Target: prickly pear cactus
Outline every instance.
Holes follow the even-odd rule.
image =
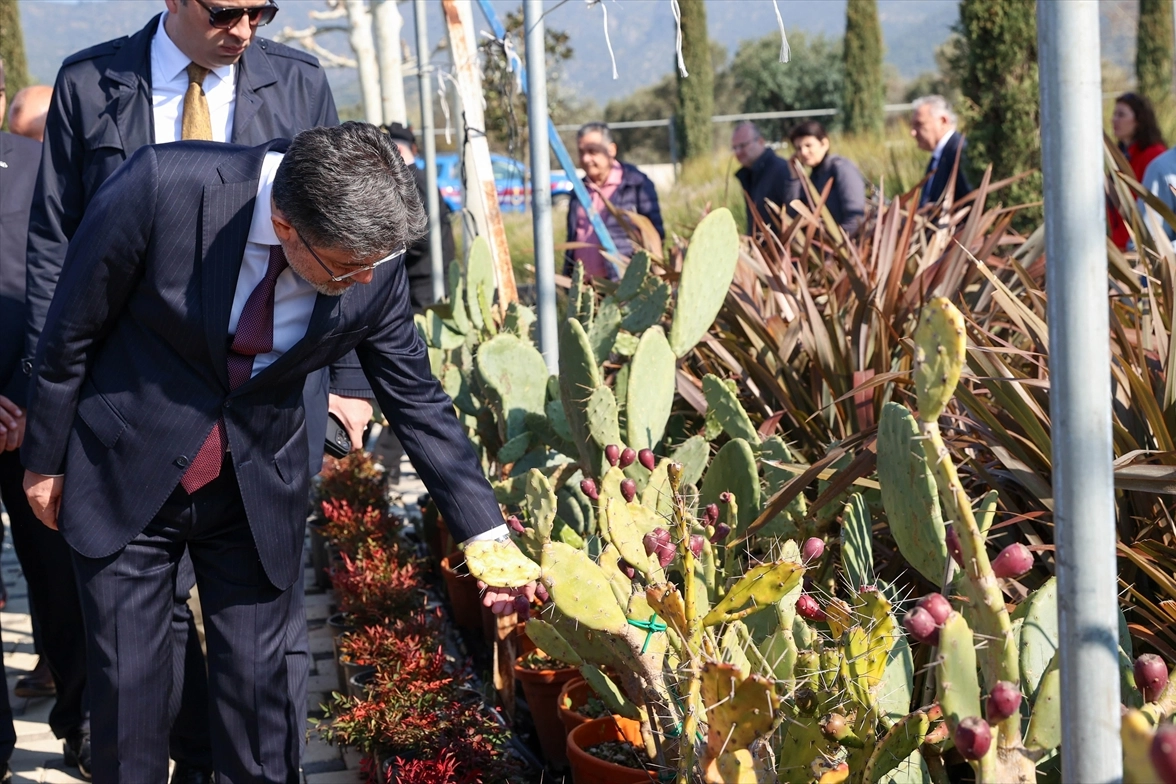
[[[695,229],[682,266],[669,342],[676,356],[682,357],[696,345],[713,323],[724,302],[734,276],[739,254],[739,237],[734,219],[729,209],[721,208],[706,216]]]
[[[580,465],[588,472],[594,474],[600,464],[600,450],[593,438],[589,426],[588,403],[593,393],[601,384],[598,365],[590,346],[586,332],[580,322],[574,319],[567,319],[560,335],[560,364],[561,372],[559,378],[560,394],[567,423],[580,454]]]
[[[476,357],[476,363],[481,381],[494,395],[503,415],[505,427],[504,439],[508,441],[527,432],[526,414],[543,415],[546,398],[547,368],[542,356],[530,343],[508,333],[502,333],[481,344]]]
[[[676,358],[668,343],[661,327],[655,326],[645,331],[640,340],[631,362],[628,380],[626,408],[628,445],[635,450],[656,448],[663,436],[672,409],[676,385]]]
[[[954,394],[965,359],[966,341],[963,316],[946,298],[935,297],[924,306],[914,335],[915,353],[914,377],[918,394],[920,418],[926,421],[936,421]]]
[[[943,580],[947,554],[944,525],[934,478],[928,467],[920,436],[918,423],[904,405],[891,402],[883,406],[879,425],[878,446],[878,471],[882,497],[891,533],[908,563],[933,584],[939,585]]]

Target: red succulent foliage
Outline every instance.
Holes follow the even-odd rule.
[[[366,544],[373,543],[388,546],[394,543],[395,535],[401,524],[400,520],[389,512],[384,506],[353,507],[348,501],[341,499],[323,500],[321,506],[326,522],[322,530],[324,536],[338,547],[341,553],[354,557]]]
[[[423,601],[421,568],[418,562],[393,546],[387,548],[373,544],[362,547],[354,559],[343,553],[343,565],[330,569],[330,577],[342,612],[348,615],[355,624],[380,624],[390,619],[404,616],[420,608]]]
[[[388,475],[383,465],[369,453],[358,451],[338,460],[329,456],[324,458],[324,467],[317,480],[318,497],[325,500],[346,501],[354,508],[387,507]]]

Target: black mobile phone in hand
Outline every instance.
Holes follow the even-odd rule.
[[[346,429],[333,414],[329,413],[324,448],[326,453],[336,458],[343,458],[352,450],[352,443]]]

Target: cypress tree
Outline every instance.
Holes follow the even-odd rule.
[[[711,119],[714,103],[714,70],[708,35],[705,0],[679,0],[681,12],[682,44],[682,54],[689,75],[684,79],[678,71],[678,120],[685,157],[689,159],[709,156],[713,151],[714,132]]]
[[[1024,0],[960,0],[960,20],[955,30],[961,36],[960,45],[951,61],[964,101],[960,109],[964,120],[971,182],[978,183],[986,167],[993,165],[993,180],[1040,168],[1041,160],[1035,4]],[[1041,199],[1041,177],[1039,172],[1013,185],[1002,199],[1012,205]]]
[[[1136,73],[1138,91],[1149,99],[1158,110],[1170,106],[1172,100],[1174,71],[1173,66],[1173,13],[1172,0],[1140,0],[1137,34]]]
[[[0,58],[3,62],[6,78],[6,96],[10,99],[18,91],[30,83],[24,46],[19,10],[16,0],[0,0]],[[0,117],[0,125],[5,121]]]
[[[848,0],[844,46],[844,96],[843,103],[845,129],[852,133],[882,133],[884,122],[883,48],[876,0]]]

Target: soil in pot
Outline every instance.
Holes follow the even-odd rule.
[[[567,753],[571,766],[574,784],[639,784],[656,780],[654,773],[630,766],[646,759],[640,735],[640,723],[620,717],[611,716],[590,721],[575,728],[568,734]],[[610,758],[602,759],[597,754]]]
[[[531,712],[542,751],[551,766],[558,769],[567,766],[566,745],[566,731],[559,717],[558,699],[564,685],[569,681],[579,677],[578,669],[549,658],[539,650],[517,657],[514,668],[515,679],[521,683],[526,700]]]
[[[464,567],[464,558],[461,553],[455,551],[441,561],[441,567],[455,622],[459,627],[472,632],[478,632],[482,628],[481,605],[481,598],[475,578],[468,574]]]
[[[575,727],[594,719],[606,717],[612,715],[605,704],[600,700],[585,680],[580,677],[565,684],[557,702],[560,719],[566,730],[570,732]]]

